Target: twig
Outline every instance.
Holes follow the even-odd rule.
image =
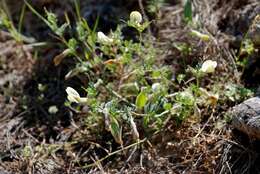
[[[144,138],[144,139],[130,145],[122,148],[109,154],[106,156],[98,160],[91,164],[86,165],[82,167],[84,169],[89,168],[95,166],[96,166],[106,159],[114,155],[130,148],[142,143],[146,141],[146,138]]]
[[[36,143],[40,143],[37,138],[36,138],[27,131],[24,129],[21,130],[29,137],[33,139]]]
[[[108,88],[109,87],[104,87],[108,90],[114,95],[121,100],[127,104],[128,104],[133,107],[137,107],[135,105],[131,103],[125,98],[120,95],[120,94],[113,90]]]
[[[201,130],[199,131],[195,137],[193,137],[194,139],[198,137],[203,131],[206,127],[213,117],[214,113],[214,109],[211,115],[207,121],[203,126]]]
[[[159,114],[157,114],[153,117],[157,118],[161,117],[171,112],[169,111],[171,110],[167,110]]]
[[[229,170],[230,174],[232,174],[232,171],[230,166],[226,160],[226,164]]]
[[[126,166],[132,158],[137,149],[137,146],[135,146],[133,150],[126,161],[125,160],[124,165],[120,171],[120,173],[123,173],[123,169],[124,170]]]
[[[147,114],[137,113],[133,111],[132,110],[131,114],[137,117],[141,118],[147,116]]]

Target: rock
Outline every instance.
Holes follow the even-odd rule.
[[[236,106],[232,109],[232,126],[236,129],[248,135],[250,138],[255,139],[260,139],[260,98],[258,97],[253,97]]]

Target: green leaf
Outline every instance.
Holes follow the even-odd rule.
[[[147,102],[148,98],[147,94],[143,91],[141,91],[137,97],[136,100],[136,105],[138,109],[140,109],[144,107]]]
[[[185,0],[184,11],[184,15],[185,19],[187,22],[191,22],[192,20],[192,5],[191,0]]]
[[[114,138],[116,142],[122,145],[123,144],[122,137],[122,130],[119,125],[118,121],[113,117],[109,117],[111,118],[110,129],[111,133]]]
[[[50,28],[50,24],[48,20],[46,19],[32,7],[27,1],[27,0],[24,1],[25,3],[32,12],[42,20],[43,20],[45,24],[47,24]]]

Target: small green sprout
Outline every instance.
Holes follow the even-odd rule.
[[[184,3],[184,18],[187,23],[192,22],[193,14],[192,5],[192,1],[190,0],[185,0]]]

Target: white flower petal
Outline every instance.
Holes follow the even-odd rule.
[[[74,89],[71,87],[67,87],[66,90],[67,94],[71,96],[73,96],[80,97],[79,93]]]
[[[70,102],[74,102],[79,103],[80,96],[78,92],[74,89],[70,87],[67,87],[66,90],[67,94],[67,98]]]
[[[68,94],[67,99],[71,102],[79,103],[78,98],[74,97],[76,96],[71,96],[69,95]]]

